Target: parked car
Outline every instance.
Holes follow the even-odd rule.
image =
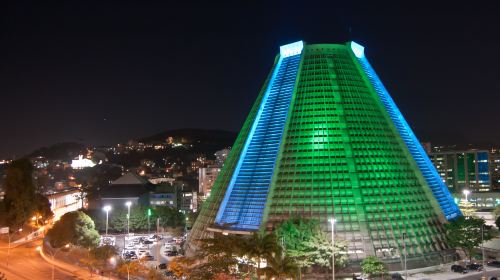
[[[491,260],[493,261],[488,261],[487,264],[489,266],[496,267],[500,267],[500,261],[496,260]]]
[[[150,236],[149,235],[148,240],[153,241],[158,241],[163,239],[163,237],[164,236],[155,234]]]
[[[470,271],[481,271],[483,270],[483,266],[481,264],[473,263],[471,264],[469,264],[465,267]]]
[[[141,260],[149,261],[153,261],[154,259],[154,257],[150,255],[146,255],[142,257],[141,256]]]
[[[129,258],[129,260],[132,256],[136,256],[136,255],[135,251],[125,251],[123,254],[124,258]]]
[[[159,264],[158,268],[161,269],[166,269],[167,267],[167,263],[162,263],[160,264]]]
[[[143,244],[153,244],[153,241],[149,240],[145,240],[144,239]]]
[[[142,257],[146,255],[149,255],[149,252],[145,250],[139,250],[138,254],[140,258],[141,257]]]
[[[451,271],[464,274],[468,273],[468,269],[465,267],[461,265],[452,265],[451,267]]]
[[[167,254],[167,256],[177,256],[178,254],[178,252],[176,251],[169,251]]]
[[[405,280],[401,274],[397,273],[393,273],[392,275],[391,273],[391,280]]]

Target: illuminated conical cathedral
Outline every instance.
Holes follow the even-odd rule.
[[[403,246],[402,239],[405,234],[409,260],[419,261],[420,265],[430,264],[429,259],[441,257],[446,248],[442,223],[461,215],[449,192],[402,115],[364,55],[364,47],[354,42],[343,44],[306,44],[300,41],[281,47],[272,69],[259,94],[195,224],[190,235],[189,244],[195,244],[197,239],[208,237],[215,232],[230,234],[246,234],[260,230],[272,230],[284,220],[298,216],[319,220],[325,230],[329,229],[329,220],[335,218],[335,236],[349,241],[349,257],[357,261],[369,255],[376,255],[387,260],[399,260]]]

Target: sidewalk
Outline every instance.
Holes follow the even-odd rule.
[[[451,271],[449,266],[445,267],[446,271],[438,271],[422,273],[409,274],[408,280],[443,280],[460,279],[465,278],[476,277],[473,279],[480,279],[484,272],[470,272],[466,274],[462,274]],[[486,274],[488,277],[496,276],[500,275],[500,268],[486,267]]]
[[[39,250],[40,256],[47,262],[51,264],[53,264],[60,269],[70,273],[74,275],[78,279],[98,279],[103,280],[110,279],[117,280],[119,279],[114,277],[108,278],[110,277],[97,275],[95,273],[90,276],[90,272],[86,269],[80,267],[76,265],[72,265],[56,259],[55,258],[53,262],[51,257],[46,255],[43,251],[44,250]]]
[[[30,279],[17,275],[9,270],[9,269],[3,267],[1,268],[0,269],[0,279],[2,279],[1,276],[3,273],[4,279],[23,279],[28,280]]]

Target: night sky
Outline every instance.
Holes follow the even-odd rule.
[[[36,148],[66,141],[82,142],[91,145],[113,144],[175,128],[213,128],[238,131],[242,124],[272,64],[280,45],[300,40],[310,43],[343,43],[352,39],[365,46],[365,53],[420,140],[446,144],[471,144],[499,143],[500,59],[498,52],[500,40],[500,11],[493,2],[470,1],[461,6],[458,1],[448,6],[438,6],[436,1],[411,6],[405,1],[398,5],[355,1],[337,1],[271,2],[233,1],[222,4],[218,1],[167,1],[143,3],[128,1],[117,3],[82,1],[8,1],[12,4],[0,4],[0,75],[1,117],[0,157],[20,156]]]

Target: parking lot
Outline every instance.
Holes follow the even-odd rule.
[[[186,235],[179,237],[174,237],[168,233],[164,233],[160,234],[150,234],[110,235],[101,237],[101,245],[106,244],[117,247],[122,258],[126,260],[134,260],[141,259],[149,266],[161,269],[165,269],[169,261],[182,253],[182,245],[186,239]]]

